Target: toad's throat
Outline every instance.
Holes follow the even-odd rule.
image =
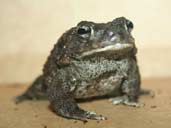
[[[133,47],[133,44],[125,43],[126,44],[117,43],[113,45],[109,45],[102,48],[99,48],[95,49],[85,52],[82,53],[81,57],[84,57],[89,56],[93,54],[101,53],[108,52],[115,53],[124,51],[128,51],[132,49],[133,49],[134,45]]]

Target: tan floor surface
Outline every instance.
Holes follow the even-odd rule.
[[[143,88],[151,89],[151,90],[155,91],[155,96],[154,98],[147,96],[141,96],[140,101],[146,103],[145,107],[137,108],[130,107],[121,105],[114,106],[107,100],[102,100],[80,103],[81,107],[87,110],[92,110],[107,117],[109,119],[105,121],[90,121],[85,124],[79,121],[70,120],[62,118],[50,111],[49,106],[49,101],[37,101],[39,102],[32,101],[28,101],[18,105],[15,105],[12,100],[14,96],[18,95],[25,90],[29,86],[22,86],[21,84],[17,84],[4,86],[0,86],[0,128],[97,128],[95,127],[102,128],[171,128],[171,78],[165,79],[155,79],[143,80]]]

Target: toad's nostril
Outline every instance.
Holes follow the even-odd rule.
[[[126,26],[127,24],[128,29],[133,29],[134,26],[132,22],[131,21],[127,21]]]

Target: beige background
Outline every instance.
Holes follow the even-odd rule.
[[[89,20],[97,22],[106,22],[120,16],[124,16],[133,21],[135,25],[135,28],[133,34],[136,40],[137,46],[139,48],[138,57],[140,67],[143,77],[167,77],[171,76],[171,27],[171,4],[170,0],[140,0],[142,1],[134,0],[71,0],[0,0],[0,83],[26,82],[30,82],[40,73],[45,60],[57,39],[62,33],[82,20]]]

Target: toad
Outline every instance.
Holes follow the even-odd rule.
[[[85,121],[88,119],[101,120],[105,120],[106,118],[93,112],[84,110],[78,106],[77,99],[84,99],[103,96],[112,97],[110,100],[114,104],[122,104],[130,106],[142,106],[142,103],[139,103],[138,100],[140,93],[140,75],[136,57],[137,50],[134,39],[131,33],[133,29],[133,23],[129,20],[124,17],[119,17],[110,22],[104,23],[97,23],[86,21],[82,21],[67,31],[60,37],[58,41],[54,46],[44,66],[43,72],[24,93],[16,98],[16,103],[29,99],[40,99],[43,97],[48,97],[49,100],[53,109],[57,114],[66,118],[80,120]]]

